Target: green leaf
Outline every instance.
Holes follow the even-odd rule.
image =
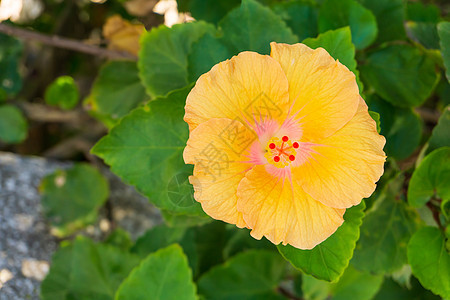
[[[178,243],[183,237],[185,233],[186,229],[182,227],[169,227],[166,225],[162,224],[152,228],[146,232],[143,236],[139,237],[134,246],[132,247],[131,252],[135,253],[142,257],[144,257],[151,253],[156,251],[161,248],[164,248],[174,243]]]
[[[330,283],[313,278],[315,277],[304,275],[303,278],[302,288],[306,299],[325,300],[325,299],[342,300],[350,299],[369,300],[378,292],[383,282],[383,275],[374,275],[358,271],[351,264],[345,271],[337,283]]]
[[[342,300],[351,299],[368,300],[372,299],[374,295],[378,292],[383,282],[384,276],[382,275],[375,275],[358,271],[354,267],[350,265],[346,270],[343,275],[338,282],[330,285],[330,292],[333,297],[333,300]]]
[[[68,170],[58,170],[43,179],[40,186],[40,191],[42,195],[41,200],[46,217],[55,228],[55,234],[58,236],[64,236],[72,234],[75,231],[96,220],[98,210],[106,200],[109,192],[108,187],[108,183],[99,171],[87,164],[78,164]]]
[[[377,127],[377,131],[379,134],[381,130],[380,123],[380,117],[379,113],[373,111],[369,111],[369,114],[376,123]]]
[[[233,257],[224,264],[215,267],[201,277],[198,282],[199,292],[208,299],[266,299],[264,296],[275,289],[281,281],[285,270],[284,266],[285,264],[281,256],[275,252],[271,252],[260,250],[249,250]]]
[[[73,78],[69,76],[60,76],[48,86],[45,92],[45,100],[47,104],[53,106],[57,106],[65,110],[69,110],[74,108],[78,104],[80,95],[78,88]]]
[[[160,225],[153,228],[148,231],[136,241],[136,243],[130,251],[137,254],[141,257],[144,257],[153,252],[174,243],[178,243],[183,249],[187,256],[195,278],[209,269],[213,266],[222,263],[224,260],[222,253],[228,238],[228,233],[223,222],[213,222],[206,225],[186,229],[186,227],[169,227],[165,225]],[[215,256],[210,254],[215,252]]]
[[[279,251],[283,256],[287,260],[295,267],[307,274],[323,280],[332,282],[337,281],[347,267],[351,258],[360,233],[360,228],[364,214],[365,203],[361,202],[359,205],[346,210],[344,217],[344,223],[338,228],[336,232],[323,242],[310,250],[300,250],[289,245],[287,246],[277,245]]]
[[[439,119],[438,123],[433,129],[432,134],[428,142],[427,152],[430,152],[440,147],[450,146],[450,105],[445,107],[442,114]]]
[[[370,10],[365,8],[355,0],[326,0],[322,5],[320,9],[318,22],[319,26],[319,31],[323,32],[341,27],[350,26],[352,38],[352,40],[356,47],[356,49],[363,49],[365,48],[375,41],[377,34],[377,26],[375,17]]]
[[[171,29],[163,25],[143,34],[141,38],[141,49],[139,53],[139,60],[138,64],[140,77],[148,93],[151,97],[164,96],[170,91],[184,87],[189,83],[188,72],[188,55],[190,52],[192,44],[203,36],[206,32],[213,33],[215,29],[212,25],[204,22],[193,22],[174,25]]]
[[[239,0],[194,0],[182,1],[178,0],[179,8],[181,7],[181,11],[190,12],[193,18],[197,20],[203,20],[212,23],[217,24],[229,11],[238,6],[239,6],[240,2]]]
[[[450,178],[450,147],[442,147],[432,152],[424,158],[417,169],[415,170],[409,183],[408,192],[408,200],[409,204],[415,207],[420,207],[426,204],[431,198],[438,197],[443,200],[450,199],[450,184],[449,186]]]
[[[183,249],[187,256],[195,279],[212,267],[223,262],[224,262],[223,248],[225,247],[227,241],[228,235],[227,231],[225,229],[225,223],[217,221],[212,222],[202,226],[191,227],[185,230],[184,234],[178,242]],[[214,256],[210,254],[214,252]]]
[[[403,288],[390,278],[385,278],[384,282],[380,289],[378,294],[372,299],[376,300],[397,299],[420,300],[440,300],[441,298],[433,294],[429,291],[423,288],[417,280],[412,276],[411,289]]]
[[[302,0],[292,0],[294,1],[282,2],[276,2],[272,7],[274,12],[281,16],[281,17],[292,30],[294,34],[298,35],[299,40],[303,40],[307,38],[317,36],[318,32],[318,10],[316,6],[312,1]]]
[[[114,246],[124,251],[128,251],[133,245],[133,242],[131,238],[129,233],[123,229],[119,227],[112,231],[104,241],[103,243],[109,245]]]
[[[441,12],[438,6],[431,4],[426,4],[419,2],[407,2],[407,19],[417,22],[423,22],[438,23],[441,18],[440,16]]]
[[[106,123],[107,127],[112,127],[124,116],[140,104],[148,99],[144,87],[139,79],[137,66],[135,62],[125,61],[110,61],[102,66],[91,90],[90,94],[86,100],[85,104],[93,115]]]
[[[71,289],[70,284],[72,267],[71,260],[72,262],[73,245],[64,244],[53,254],[51,267],[49,272],[43,281],[40,287],[40,298],[43,300],[59,300],[74,299],[76,294]]]
[[[450,297],[450,254],[446,251],[444,237],[438,228],[430,227],[424,227],[417,231],[411,239],[408,246],[408,259],[412,269],[413,273],[424,287],[441,296],[445,299]]]
[[[189,76],[191,81],[195,81],[203,74],[207,72],[216,64],[227,59],[231,58],[232,54],[224,44],[217,38],[210,34],[206,34],[192,45],[191,53],[188,58],[189,62]]]
[[[0,103],[1,103],[5,102],[8,97],[7,93],[6,92],[6,91],[1,88],[0,89]]]
[[[27,122],[21,111],[17,108],[11,105],[0,105],[0,141],[13,144],[20,143],[26,139],[28,127]]]
[[[370,54],[365,63],[360,68],[361,74],[365,82],[369,83],[382,98],[388,101],[395,106],[405,107],[420,106],[431,94],[439,80],[439,76],[435,69],[435,64],[432,59],[425,55],[418,49],[408,45],[390,45]]]
[[[356,247],[352,262],[355,267],[361,270],[379,274],[396,271],[407,263],[406,252],[407,243],[418,226],[419,218],[416,211],[407,206],[405,202],[401,201],[400,197],[402,186],[404,180],[403,176],[399,176],[391,181],[389,185],[385,188],[370,210],[367,213],[363,224],[361,227],[361,236]]]
[[[442,201],[440,206],[441,210],[441,211],[444,217],[448,220],[450,220],[450,199],[445,199],[443,200]],[[447,234],[446,236],[449,240],[450,236],[450,222],[447,226]],[[450,249],[449,250],[450,252]]]
[[[225,260],[241,252],[251,249],[261,249],[266,250],[277,251],[274,244],[273,244],[266,239],[257,240],[250,236],[250,230],[245,228],[238,228],[233,225],[228,225],[227,232],[229,236],[223,249],[223,253]]]
[[[325,281],[317,279],[312,276],[311,276],[304,274],[302,275],[301,288],[301,289],[303,293],[304,299],[313,300],[324,300],[328,298],[329,296],[329,283]]]
[[[231,11],[219,24],[223,31],[224,35],[224,42],[235,48],[236,52],[247,51],[254,51],[263,54],[269,54],[270,50],[270,42],[275,42],[294,43],[298,41],[297,37],[293,34],[291,30],[278,15],[268,8],[253,0],[243,0],[241,6]]]
[[[408,21],[406,24],[408,35],[412,40],[423,45],[426,49],[435,49],[439,50],[440,48],[439,41],[439,37],[437,28],[437,24],[432,23]],[[442,65],[442,63],[439,64]]]
[[[72,291],[82,299],[94,299],[98,300],[105,299],[113,299],[115,293],[121,283],[139,262],[139,258],[133,255],[111,246],[99,244],[95,244],[87,238],[79,237],[74,242],[72,261],[72,269],[70,277],[70,286]]]
[[[78,237],[73,244],[67,245],[63,245],[54,255],[52,259],[52,264],[49,273],[42,283],[41,288],[41,300],[50,300],[83,299],[110,300],[114,299],[114,294],[121,282],[138,263],[139,259],[137,257],[112,246],[101,244],[95,244],[87,238],[83,237]]]
[[[228,239],[225,223],[217,221],[199,227],[194,227],[190,229],[191,235],[188,233],[180,244],[184,247],[189,246],[189,243],[193,242],[195,249],[195,259],[196,263],[193,267],[195,278],[207,271],[212,267],[225,261],[224,260],[223,250],[227,242],[227,237]],[[211,255],[211,253],[215,253],[215,255]]]
[[[167,210],[161,209],[161,213],[163,217],[166,224],[171,227],[185,227],[198,226],[206,224],[211,222],[214,220],[211,218],[209,218],[202,214],[197,216],[188,215],[184,214],[178,214]]]
[[[134,186],[160,208],[179,214],[187,214],[195,216],[206,216],[202,210],[200,204],[193,199],[193,188],[188,183],[188,176],[192,174],[192,166],[186,165],[183,160],[182,155],[188,136],[188,126],[183,120],[185,100],[191,88],[189,86],[183,89],[172,92],[166,97],[157,99],[142,107],[138,108],[122,119],[118,125],[111,129],[110,133],[101,139],[92,149],[92,153],[102,158],[107,164],[111,166],[111,170],[126,182]],[[185,188],[189,186],[189,192]]]
[[[423,45],[428,49],[439,49],[440,47],[439,42],[439,38],[436,24],[432,23],[420,22],[409,21],[406,23],[406,27],[408,35],[412,40]]]
[[[386,137],[387,142],[384,150],[387,154],[389,156],[399,160],[409,157],[415,150],[419,146],[422,134],[422,121],[418,114],[409,108],[403,108],[395,107],[373,94],[372,96],[367,98],[370,110],[380,114],[380,120],[381,134]]]
[[[4,34],[0,34],[0,71],[0,89],[3,89],[8,94],[14,95],[20,91],[22,87],[22,80],[21,76],[19,72],[19,62],[22,55],[23,50],[23,46],[21,42],[14,38]]]
[[[359,79],[359,72],[356,68],[357,64],[355,57],[355,46],[352,44],[350,28],[349,27],[346,27],[335,30],[331,30],[321,34],[316,38],[309,38],[301,42],[314,49],[321,47],[325,49],[334,59],[338,60],[343,64],[351,71],[355,74],[358,84],[361,92],[363,87]]]
[[[316,38],[309,38],[302,41],[306,45],[314,49],[321,47],[325,49],[334,59],[338,60],[354,73],[355,73],[357,64],[355,57],[355,46],[352,44],[350,28],[349,27],[346,27],[334,30],[331,30],[321,34]]]
[[[437,26],[438,30],[438,34],[440,39],[440,43],[441,51],[444,63],[446,70],[446,76],[448,81],[450,82],[450,22],[440,22]]]
[[[164,300],[171,300],[186,299],[184,300],[196,299],[196,288],[192,280],[192,273],[188,266],[187,259],[182,250],[178,245],[172,245],[148,256],[139,266],[134,269],[121,285],[116,294],[115,300],[139,300],[144,299],[155,300],[159,299]]]
[[[404,0],[358,0],[362,5],[372,11],[376,18],[378,29],[378,35],[376,43],[383,43],[389,41],[406,39],[405,31],[403,23],[404,23],[405,13]]]

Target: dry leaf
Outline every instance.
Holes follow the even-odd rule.
[[[145,31],[145,27],[140,24],[132,24],[118,15],[115,15],[107,19],[107,20],[103,27],[103,35],[109,42],[108,48],[114,50],[119,50],[128,52],[136,56],[138,55],[140,44],[139,46],[139,41],[140,37]]]
[[[142,17],[146,16],[150,13],[151,13],[155,5],[158,1],[159,0],[131,0],[124,3],[125,8],[129,14],[130,13],[132,15]]]

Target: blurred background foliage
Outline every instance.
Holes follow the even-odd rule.
[[[42,283],[42,299],[147,299],[146,286],[161,287],[161,296],[148,299],[195,299],[198,293],[202,299],[422,299],[450,298],[450,186],[450,135],[450,3],[445,0],[414,1],[398,0],[212,0],[158,1],[154,0],[1,0],[0,5],[0,95],[0,150],[78,162],[74,168],[49,175],[41,184],[42,204],[54,234],[62,239],[61,247],[55,255],[49,275]],[[218,222],[211,222],[198,205],[192,205],[192,188],[186,178],[193,170],[182,161],[180,150],[162,151],[154,141],[163,141],[171,146],[183,147],[189,131],[182,119],[185,98],[197,78],[217,63],[247,49],[268,55],[270,41],[290,43],[302,42],[313,48],[322,47],[355,73],[361,92],[387,141],[385,151],[389,158],[375,194],[364,203],[347,211],[344,225],[330,238],[312,250],[303,251],[254,240],[244,231]],[[108,185],[96,168],[102,164],[94,154],[103,159],[123,181],[134,186],[162,211],[165,221],[133,242],[126,231],[113,227],[105,240],[96,242],[81,236],[74,238],[78,231],[96,220],[98,211],[107,201]],[[174,276],[158,278],[164,271]],[[143,144],[148,150],[136,151]]]

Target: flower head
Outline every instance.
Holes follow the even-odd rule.
[[[207,214],[216,219],[251,229],[251,235],[259,240],[263,235],[275,244],[283,243],[302,249],[311,249],[334,233],[342,223],[345,209],[360,203],[362,199],[372,194],[383,171],[385,156],[383,149],[386,140],[377,133],[375,122],[370,117],[364,100],[360,97],[354,74],[333,58],[322,48],[313,50],[302,44],[291,45],[272,43],[270,56],[249,52],[243,52],[229,60],[217,64],[207,73],[201,76],[187,98],[185,120],[189,124],[190,134],[184,153],[185,163],[194,164],[194,172],[189,181],[194,185],[195,197]]]

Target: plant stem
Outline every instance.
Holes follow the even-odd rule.
[[[426,203],[426,206],[431,210],[432,214],[433,217],[438,226],[441,230],[445,230],[445,229],[441,223],[440,219],[439,212],[433,204],[430,201]]]
[[[278,292],[287,298],[291,300],[303,300],[303,298],[298,297],[294,295],[287,290],[282,287],[278,287],[277,290]]]
[[[0,33],[2,33],[22,39],[27,40],[34,40],[50,46],[61,48],[107,58],[112,59],[129,59],[136,60],[137,57],[127,52],[115,51],[84,43],[84,42],[72,39],[62,37],[54,35],[49,35],[41,33],[26,29],[20,28],[6,24],[0,23]]]

